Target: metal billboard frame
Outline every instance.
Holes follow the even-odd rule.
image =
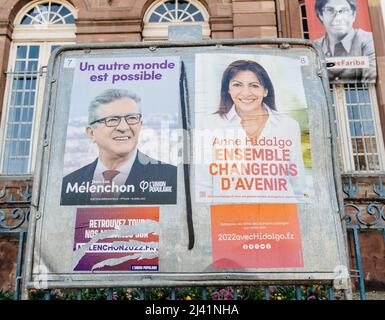
[[[331,123],[332,106],[329,91],[329,84],[323,55],[317,46],[308,40],[279,38],[281,39],[255,39],[221,40],[162,42],[117,43],[99,44],[83,44],[63,46],[57,49],[50,58],[43,104],[44,108],[42,114],[39,145],[34,176],[30,218],[26,252],[23,289],[25,294],[29,288],[77,288],[116,287],[162,287],[228,285],[239,285],[287,283],[294,284],[315,283],[331,283],[336,275],[331,272],[319,272],[316,278],[312,274],[304,275],[300,272],[285,275],[285,272],[244,273],[240,272],[196,273],[166,273],[160,274],[146,273],[127,276],[127,274],[113,275],[110,280],[109,274],[104,273],[92,274],[88,280],[72,278],[72,274],[64,275],[65,280],[59,281],[44,275],[33,279],[33,268],[36,231],[37,223],[42,214],[39,210],[42,184],[45,172],[43,168],[45,163],[44,156],[50,141],[50,132],[52,132],[52,114],[60,70],[57,62],[63,54],[73,51],[82,51],[86,53],[102,50],[125,49],[147,49],[151,51],[167,48],[193,48],[202,47],[223,49],[228,47],[260,45],[269,46],[275,46],[284,51],[294,47],[304,47],[311,50],[317,58],[317,74],[321,81],[328,107],[327,126],[328,138],[331,142],[332,168],[334,180],[329,182],[334,184],[337,208],[334,217],[337,227],[336,234],[339,241],[336,245],[347,265],[348,265],[345,228],[339,228],[339,224],[343,225],[343,211],[342,190],[337,162],[337,155],[334,129]],[[189,249],[193,247],[194,238],[189,239]],[[184,146],[189,144],[188,137],[184,136]],[[184,153],[191,149],[183,147]],[[186,216],[192,222],[191,214]]]

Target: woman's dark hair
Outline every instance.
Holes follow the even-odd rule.
[[[318,18],[323,15],[323,12],[324,8],[329,1],[330,0],[316,0],[315,3],[315,8]],[[350,6],[353,12],[356,12],[356,0],[346,0]]]
[[[233,101],[229,93],[229,85],[232,78],[238,73],[242,71],[250,71],[254,73],[260,82],[267,90],[269,94],[261,101],[264,103],[272,110],[276,110],[275,101],[275,95],[273,85],[267,72],[262,66],[254,61],[246,60],[238,60],[233,62],[228,66],[224,72],[222,77],[221,90],[221,96],[219,108],[215,113],[223,117],[223,116],[227,114],[233,105]]]

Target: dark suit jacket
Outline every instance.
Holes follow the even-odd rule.
[[[118,200],[114,199],[106,200],[91,200],[91,192],[76,193],[72,192],[66,193],[67,185],[70,182],[72,186],[76,183],[80,186],[91,185],[98,158],[97,160],[69,174],[63,178],[61,196],[61,205],[92,205],[115,204],[176,204],[177,182],[177,168],[178,167],[155,160],[138,151],[137,156],[134,162],[129,175],[126,181],[126,185],[134,185],[136,191],[120,193]],[[165,181],[167,186],[172,186],[172,192],[150,192],[148,189],[143,192],[139,185],[141,181]]]

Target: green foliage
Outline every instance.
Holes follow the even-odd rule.
[[[324,287],[326,286],[318,285],[313,285],[313,286],[303,289],[303,296],[305,296],[307,300],[328,300],[329,294],[327,288]]]
[[[205,289],[201,287],[188,287],[186,288],[178,288],[175,295],[177,300],[197,300],[208,299],[208,295],[207,290],[203,290]]]
[[[136,300],[142,299],[147,300],[167,300],[168,297],[171,296],[171,289],[169,288],[152,288],[148,289],[134,289],[134,295],[136,298]]]
[[[301,137],[301,146],[304,164],[306,168],[312,168],[311,155],[310,136],[307,132],[307,134],[302,134]]]
[[[265,298],[264,288],[259,286],[253,286],[255,287],[250,286],[248,287],[241,287],[239,295],[239,299],[248,300],[264,300]]]
[[[270,287],[270,300],[295,300],[296,298],[295,291],[295,287],[287,286],[278,286],[274,287]]]
[[[81,300],[107,300],[108,296],[108,289],[86,289],[81,291]]]
[[[45,300],[47,296],[46,297],[47,292],[46,290],[40,289],[31,289],[28,291],[29,295],[29,299],[32,300]]]
[[[12,300],[13,298],[13,293],[11,291],[7,290],[0,289],[0,300]]]
[[[307,287],[300,286],[300,295],[299,300],[328,300],[328,291],[326,287],[322,285],[314,285]],[[296,290],[294,286],[279,286],[275,287],[270,287],[270,300],[297,300],[296,294]]]
[[[137,288],[133,289],[122,288],[112,289],[104,288],[76,290],[71,289],[39,290],[33,289],[29,290],[29,299],[34,300],[142,300],[173,300],[171,299],[181,300],[265,300],[265,286],[243,286],[238,288],[228,287],[193,287],[177,288],[173,290],[170,288],[149,288],[141,289]],[[323,285],[315,285],[306,287],[300,286],[301,300],[328,300],[328,289]],[[296,290],[294,286],[269,286],[269,300],[296,300]],[[13,298],[13,292],[0,290],[0,300],[9,300]]]

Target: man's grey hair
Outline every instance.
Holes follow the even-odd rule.
[[[98,120],[97,116],[97,112],[100,107],[106,104],[125,98],[129,98],[136,102],[139,108],[140,113],[140,102],[141,100],[139,96],[125,89],[107,89],[95,97],[91,102],[88,109],[88,123],[92,123],[93,121]]]

